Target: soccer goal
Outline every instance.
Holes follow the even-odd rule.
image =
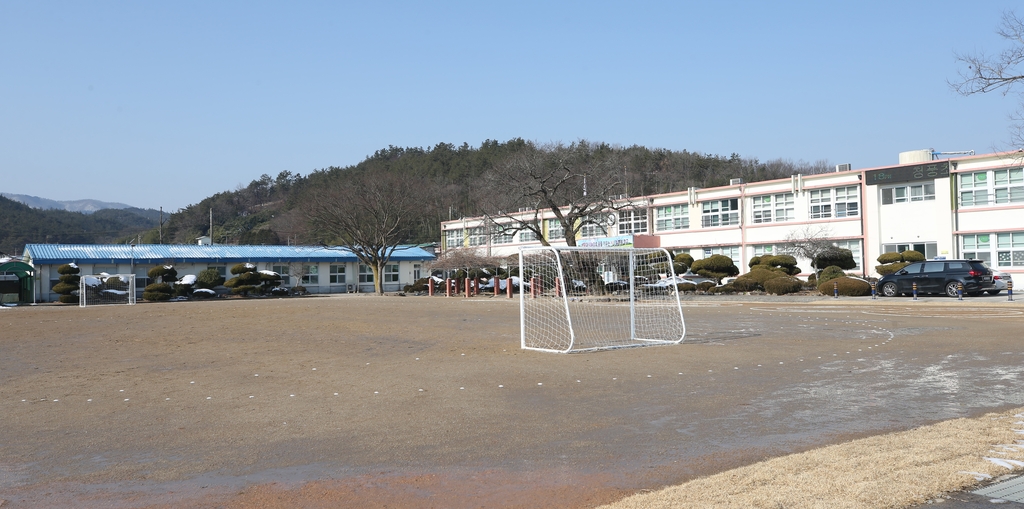
[[[562,247],[521,248],[519,255],[519,272],[522,282],[520,296],[521,326],[521,347],[527,349],[565,353],[650,345],[679,344],[685,336],[685,325],[670,254],[665,249]]]
[[[81,308],[90,305],[117,304],[125,304],[132,305],[136,304],[136,298],[135,275],[131,274],[126,275],[122,274],[117,275],[102,274],[98,275],[86,275],[81,277],[79,281],[79,304]]]

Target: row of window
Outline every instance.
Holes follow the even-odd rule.
[[[987,262],[989,266],[998,267],[1024,267],[1024,232],[1007,232],[1003,233],[981,234],[964,235],[962,239],[964,257],[970,259],[979,259]]]
[[[845,186],[837,188],[810,191],[810,215],[812,219],[853,217],[859,215],[859,186]],[[617,212],[617,216],[611,215],[586,223],[580,230],[580,237],[585,238],[608,236],[616,222],[618,235],[648,234],[647,209],[631,209]],[[756,224],[796,221],[794,192],[751,197],[752,222]],[[701,201],[701,224],[704,228],[739,225],[739,198]],[[654,207],[654,231],[661,232],[689,229],[689,207],[686,203]],[[465,229],[445,230],[445,248],[460,248],[467,243],[472,247],[487,245],[487,229],[481,226]],[[514,228],[499,227],[491,235],[491,244],[510,244],[516,242],[516,233]],[[546,219],[548,239],[564,239],[565,231],[558,219]],[[519,230],[518,242],[529,242],[538,240],[537,234],[531,230]],[[932,185],[930,199],[934,199],[934,186]]]
[[[993,170],[965,173],[958,175],[958,193],[960,205],[964,207],[998,204],[1024,203],[1024,168]]]

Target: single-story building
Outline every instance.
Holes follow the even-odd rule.
[[[374,292],[374,276],[371,268],[361,263],[351,251],[341,247],[294,246],[119,244],[90,245],[76,244],[27,244],[24,251],[24,259],[34,270],[33,294],[36,302],[57,301],[58,295],[51,290],[59,281],[58,266],[74,262],[80,269],[80,275],[95,274],[135,274],[138,294],[149,282],[147,272],[156,265],[173,265],[179,278],[213,268],[226,278],[231,278],[230,268],[239,263],[254,263],[259,270],[269,270],[280,274],[286,287],[303,286],[311,293]],[[408,246],[396,250],[381,275],[384,291],[399,291],[405,286],[427,275],[423,266],[434,259],[434,255],[420,247]]]

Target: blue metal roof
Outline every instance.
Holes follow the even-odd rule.
[[[27,244],[24,251],[25,259],[34,265],[46,265],[70,263],[110,263],[127,262],[134,259],[135,263],[224,263],[228,264],[246,262],[333,262],[337,263],[358,262],[357,257],[344,247],[302,246],[206,245],[161,245],[145,244],[132,246],[125,244]],[[419,247],[409,246],[397,248],[391,259],[395,261],[425,261],[434,259],[433,255]]]

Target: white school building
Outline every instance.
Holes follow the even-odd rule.
[[[333,293],[374,292],[373,271],[348,250],[339,247],[222,245],[137,245],[117,244],[95,245],[57,244],[27,244],[24,253],[24,259],[34,270],[33,294],[35,303],[57,301],[58,295],[51,290],[59,281],[58,266],[74,262],[80,269],[80,275],[95,274],[135,274],[137,292],[149,283],[147,272],[156,265],[173,265],[179,278],[213,268],[229,280],[231,267],[240,263],[254,263],[259,270],[270,270],[283,276],[282,287],[304,286],[309,293]],[[384,292],[399,291],[416,280],[426,276],[425,265],[435,259],[433,254],[419,247],[405,246],[398,248],[381,274]]]
[[[1013,274],[1024,273],[1024,150],[936,160],[932,149],[900,153],[900,165],[879,168],[853,169],[813,175],[794,175],[787,179],[748,183],[735,180],[728,186],[690,189],[673,193],[619,199],[617,204],[624,207],[601,218],[605,228],[586,226],[577,236],[577,246],[608,246],[663,247],[675,253],[688,252],[695,260],[718,254],[729,256],[744,273],[751,257],[783,253],[787,241],[808,232],[825,234],[836,245],[851,250],[859,266],[851,272],[874,277],[877,257],[883,252],[917,250],[930,258],[974,258],[984,260],[992,267]],[[532,232],[503,233],[501,221],[478,217],[442,222],[442,250],[469,249],[486,256],[514,255],[520,247],[541,245]],[[552,245],[564,245],[561,228],[550,211],[541,214],[541,227]],[[797,259],[804,276],[811,273],[810,260]],[[523,218],[533,217],[533,211],[523,211]]]

